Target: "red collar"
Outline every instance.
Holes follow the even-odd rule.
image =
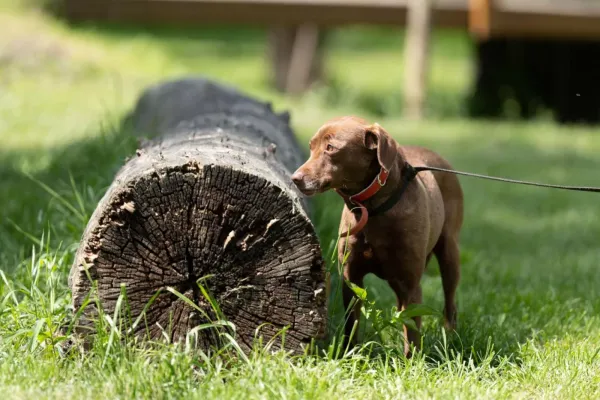
[[[357,205],[361,211],[361,217],[357,224],[350,230],[340,234],[340,238],[349,235],[355,235],[363,229],[368,220],[368,210],[363,204],[363,202],[374,196],[386,183],[390,172],[382,167],[379,173],[375,178],[372,183],[359,193],[349,196],[347,196],[340,191],[337,191],[342,197]]]
[[[372,197],[385,185],[389,175],[389,171],[386,170],[382,167],[379,173],[370,185],[360,192],[349,197],[349,200],[355,203],[362,203]]]

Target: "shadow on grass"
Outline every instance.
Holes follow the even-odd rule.
[[[0,264],[9,271],[29,254],[31,247],[43,233],[51,237],[51,245],[56,246],[60,243],[67,245],[78,242],[89,217],[119,168],[124,164],[124,158],[132,154],[135,150],[137,143],[134,137],[118,129],[108,128],[90,138],[61,147],[50,149],[29,149],[0,152],[0,180],[2,184],[2,192],[0,196],[3,217],[0,222]],[[27,171],[27,165],[33,164],[43,153],[47,160],[41,168]]]

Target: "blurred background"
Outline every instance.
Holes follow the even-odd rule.
[[[600,95],[600,2],[592,0],[35,0],[0,0],[0,270],[9,272],[27,263],[33,246],[66,249],[60,267],[66,271],[88,219],[126,157],[134,153],[137,141],[120,130],[121,121],[146,86],[166,79],[199,74],[231,85],[291,113],[291,122],[303,146],[324,120],[351,113],[382,124],[401,143],[428,146],[448,158],[457,169],[545,182],[598,186]],[[597,275],[599,222],[597,196],[521,187],[462,178],[467,206],[462,249],[463,275],[459,306],[472,319],[460,333],[467,343],[476,339],[485,347],[488,334],[500,339],[498,347],[512,348],[536,329],[553,336],[582,315],[600,312]],[[317,198],[316,224],[327,260],[332,251],[341,203],[332,192]],[[425,301],[442,309],[438,278],[424,282]],[[382,285],[374,285],[371,294],[393,305],[393,295]],[[504,332],[499,325],[527,321]],[[485,294],[489,302],[483,309],[480,300]]]
[[[600,96],[591,83],[600,79],[600,53],[597,42],[600,37],[600,4],[593,0],[252,0],[147,1],[109,0],[44,0],[49,8],[73,22],[100,22],[143,25],[158,27],[174,26],[204,28],[194,33],[172,32],[170,47],[180,55],[185,42],[181,36],[199,40],[196,60],[206,58],[200,46],[211,43],[213,51],[221,46],[222,56],[244,57],[257,56],[258,47],[263,47],[264,58],[261,73],[253,73],[268,78],[268,86],[289,94],[298,95],[321,86],[330,105],[349,101],[375,115],[397,114],[403,111],[408,117],[466,115],[474,117],[513,117],[530,118],[548,109],[559,122],[598,122]],[[207,25],[228,26],[220,29],[205,29]],[[255,26],[252,32],[241,26]],[[466,100],[451,99],[459,95]]]

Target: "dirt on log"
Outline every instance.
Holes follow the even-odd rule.
[[[321,251],[305,205],[290,183],[289,176],[301,162],[302,156],[286,115],[275,115],[269,105],[247,97],[230,88],[199,78],[189,78],[160,84],[145,90],[128,122],[136,134],[150,138],[120,170],[92,216],[83,235],[69,279],[76,313],[83,306],[79,328],[90,327],[99,311],[93,302],[85,305],[94,281],[98,283],[96,295],[104,312],[112,315],[124,284],[131,320],[145,312],[145,316],[135,330],[136,334],[154,339],[169,335],[172,341],[181,341],[191,329],[217,317],[197,284],[198,279],[209,290],[227,319],[235,325],[238,341],[245,350],[251,347],[257,327],[266,341],[286,327],[285,350],[301,351],[303,345],[325,334],[325,286]],[[219,344],[213,329],[198,331],[199,345],[204,348]],[[177,290],[205,312],[199,312],[167,289]],[[158,298],[149,302],[159,290]]]

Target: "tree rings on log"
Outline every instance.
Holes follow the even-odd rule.
[[[281,132],[281,127],[290,128],[279,117],[256,105],[245,110],[227,111],[225,102],[217,107],[200,103],[198,113],[168,129],[142,147],[121,169],[92,216],[84,233],[69,279],[76,312],[85,305],[78,327],[91,324],[98,311],[94,302],[84,303],[95,281],[98,285],[96,294],[104,311],[112,315],[124,285],[132,320],[144,312],[143,322],[134,329],[136,334],[156,339],[168,335],[172,341],[181,341],[191,329],[217,317],[197,284],[199,280],[218,304],[226,319],[236,325],[237,341],[246,351],[252,346],[257,327],[266,341],[285,328],[285,350],[300,352],[305,344],[325,334],[325,288],[322,258],[318,241],[302,201],[289,181],[290,171],[302,156],[290,132]],[[218,344],[213,329],[198,331],[199,344],[205,348]],[[187,298],[204,312],[199,311],[167,288],[172,288]],[[260,116],[269,112],[269,119]]]

